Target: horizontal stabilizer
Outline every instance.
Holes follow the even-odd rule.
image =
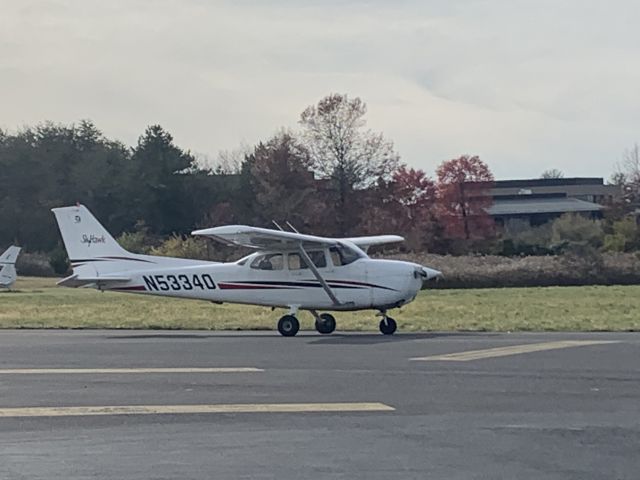
[[[73,287],[71,288],[97,285],[103,284],[102,285],[113,283],[122,283],[132,280],[128,277],[118,276],[84,277],[74,274],[59,281],[56,285],[67,287]]]

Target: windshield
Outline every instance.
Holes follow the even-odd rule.
[[[330,248],[330,255],[334,266],[342,266],[347,265],[361,258],[367,258],[366,254],[356,247],[344,244],[339,244],[338,246]]]
[[[248,255],[236,261],[236,264],[239,265],[245,265],[248,260],[256,254],[254,253],[249,255]]]

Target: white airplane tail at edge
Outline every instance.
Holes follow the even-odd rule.
[[[84,205],[56,208],[52,209],[56,219],[73,271],[72,275],[58,282],[59,285],[72,287],[83,286],[90,286],[97,283],[120,282],[129,281],[128,271],[150,270],[165,267],[201,265],[208,262],[197,260],[136,254],[130,252],[121,247],[117,242]]]
[[[0,257],[0,287],[7,288],[11,287],[15,282],[17,278],[17,273],[15,267],[15,263],[22,248],[15,246],[10,246]]]

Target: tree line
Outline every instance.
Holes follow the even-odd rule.
[[[329,236],[341,236],[390,232],[406,235],[410,249],[445,252],[453,241],[479,241],[492,235],[492,223],[477,198],[493,179],[489,167],[476,156],[465,156],[441,163],[434,180],[421,170],[410,168],[402,163],[390,140],[366,127],[366,105],[361,99],[333,93],[305,109],[299,117],[299,131],[281,130],[251,148],[235,162],[206,167],[190,151],[176,145],[170,133],[158,125],[149,126],[132,147],[108,138],[89,119],[68,126],[47,122],[15,132],[0,131],[0,245],[15,243],[30,251],[50,252],[60,247],[60,239],[50,208],[83,202],[114,235],[140,232],[149,238],[183,235],[198,227],[232,223],[272,226],[272,220],[284,226],[288,222],[301,231]]]
[[[12,133],[0,130],[0,246],[16,243],[31,252],[58,252],[58,258],[63,252],[51,208],[81,202],[88,206],[108,230],[129,246],[159,245],[161,239],[174,235],[161,253],[168,253],[177,248],[190,255],[189,245],[179,241],[196,228],[235,223],[273,227],[272,220],[281,225],[291,224],[300,231],[328,236],[397,233],[408,239],[402,248],[416,252],[453,253],[546,254],[559,252],[558,245],[567,245],[557,232],[575,231],[563,235],[576,245],[580,243],[607,250],[626,251],[640,249],[640,233],[628,214],[640,208],[640,155],[638,146],[628,152],[611,181],[622,186],[624,193],[621,201],[607,210],[603,222],[580,219],[565,219],[554,231],[551,225],[538,229],[524,227],[498,232],[486,211],[492,202],[487,192],[494,180],[488,165],[476,156],[466,155],[441,162],[433,178],[423,171],[405,166],[390,140],[366,127],[366,104],[360,99],[332,93],[300,113],[297,131],[283,129],[241,152],[223,152],[217,165],[208,165],[175,143],[170,133],[157,124],[148,127],[133,147],[107,137],[88,119],[69,126],[47,122]],[[542,177],[557,178],[563,175],[557,170],[549,170]]]

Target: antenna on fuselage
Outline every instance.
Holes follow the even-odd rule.
[[[284,231],[284,229],[274,220],[272,220],[272,222],[280,231]]]

